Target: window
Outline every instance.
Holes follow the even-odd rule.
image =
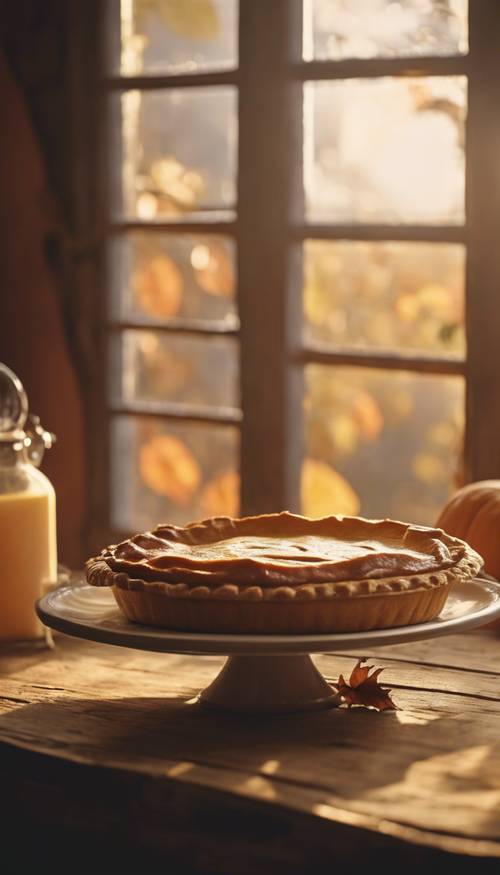
[[[257,513],[287,508],[315,515],[335,512],[406,518],[431,524],[450,491],[462,480],[500,475],[500,429],[497,386],[500,375],[500,311],[494,298],[500,283],[500,173],[500,126],[495,83],[500,82],[500,58],[496,49],[500,11],[494,0],[467,5],[467,0],[272,0],[107,0],[105,146],[108,156],[105,251],[105,350],[108,381],[99,409],[108,411],[95,443],[101,447],[94,530],[118,535],[168,519],[177,523],[212,514]]]

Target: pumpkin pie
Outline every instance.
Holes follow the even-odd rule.
[[[314,520],[287,512],[236,519],[221,516],[182,527],[163,525],[109,547],[87,562],[87,580],[94,586],[110,586],[122,612],[130,621],[177,630],[227,633],[298,634],[364,630],[408,625],[427,621],[440,614],[453,583],[475,576],[483,564],[481,557],[464,542],[441,531],[395,521],[331,516]]]

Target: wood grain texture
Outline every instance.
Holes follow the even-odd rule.
[[[500,866],[500,639],[483,632],[417,644],[391,646],[373,654],[376,664],[386,666],[382,678],[403,711],[383,714],[359,709],[267,718],[230,716],[204,711],[195,701],[196,692],[209,683],[223,662],[222,658],[151,654],[58,638],[55,651],[0,657],[0,768],[11,812],[18,806],[49,830],[60,822],[93,836],[118,837],[120,846],[161,855],[203,873],[326,871],[343,859],[360,863],[372,852],[411,869],[429,860],[440,865],[481,866],[480,872]],[[350,672],[355,656],[330,654],[316,658],[317,664],[329,680]],[[51,805],[39,805],[45,793]]]

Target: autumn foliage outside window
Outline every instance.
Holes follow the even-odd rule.
[[[280,352],[299,392],[290,440],[300,445],[301,464],[289,474],[300,484],[301,510],[311,516],[335,512],[401,518],[432,525],[446,499],[463,477],[466,337],[466,214],[468,7],[466,0],[411,0],[398,4],[383,0],[307,0],[272,4],[232,0],[109,0],[107,17],[108,149],[113,158],[109,209],[113,227],[107,243],[107,273],[111,487],[110,528],[118,533],[148,527],[165,518],[179,524],[201,516],[249,511],[241,499],[242,479],[252,474],[240,466],[240,438],[252,413],[248,406],[248,331],[253,329],[239,315],[252,305],[246,285],[242,301],[240,249],[249,226],[238,194],[250,169],[238,139],[252,85],[248,69],[249,45],[258,30],[286,24],[287,47],[276,45],[288,64],[276,94],[286,95],[298,134],[290,151],[287,184],[296,207],[288,214],[286,253],[287,283],[300,294],[282,292],[293,321],[301,320],[300,339]],[[251,364],[258,382],[271,379],[264,348]],[[277,64],[261,41],[255,48],[255,65]],[[272,142],[273,132],[255,117],[255,135]],[[273,180],[259,144],[263,186]],[[277,179],[268,196],[284,198]],[[264,346],[273,331],[262,325]],[[251,291],[258,308],[262,287]],[[254,259],[261,259],[257,234]]]

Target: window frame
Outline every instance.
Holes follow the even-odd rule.
[[[76,186],[75,209],[80,233],[92,241],[93,256],[80,272],[79,288],[87,300],[95,352],[89,399],[89,542],[94,548],[121,535],[110,527],[110,417],[115,412],[137,412],[110,407],[107,374],[107,340],[109,332],[131,327],[126,323],[111,324],[107,306],[106,243],[110,236],[133,230],[173,233],[222,233],[236,241],[240,330],[229,330],[240,342],[241,417],[236,411],[214,411],[213,417],[190,409],[166,409],[166,418],[241,425],[241,513],[248,514],[300,508],[300,472],[303,453],[303,373],[305,364],[349,365],[435,374],[455,374],[465,377],[466,408],[464,448],[464,481],[500,477],[500,407],[496,396],[500,375],[500,307],[494,304],[500,282],[500,174],[497,167],[500,150],[500,116],[495,85],[500,82],[500,54],[495,41],[500,31],[500,5],[494,0],[475,0],[469,3],[469,54],[457,56],[302,62],[302,0],[240,0],[239,31],[239,65],[235,70],[177,75],[108,76],[101,66],[94,78],[95,88],[89,89],[85,58],[109,43],[109,33],[103,26],[102,5],[93,0],[88,4],[77,4],[75,90],[80,82],[80,104],[85,108],[76,126],[86,144],[76,156],[75,175],[88,176],[88,167],[101,167],[89,192],[81,182]],[[466,135],[465,223],[461,225],[308,224],[303,218],[302,150],[302,88],[305,81],[463,74],[468,80]],[[463,243],[467,249],[465,290],[467,353],[465,361],[450,357],[331,348],[302,342],[302,281],[301,246],[304,239]],[[236,218],[231,222],[110,221],[107,163],[109,151],[109,126],[104,95],[130,89],[185,88],[230,85],[238,89],[238,176]],[[210,335],[218,332],[199,325],[147,326],[159,330]],[[83,131],[90,118],[91,131]]]

